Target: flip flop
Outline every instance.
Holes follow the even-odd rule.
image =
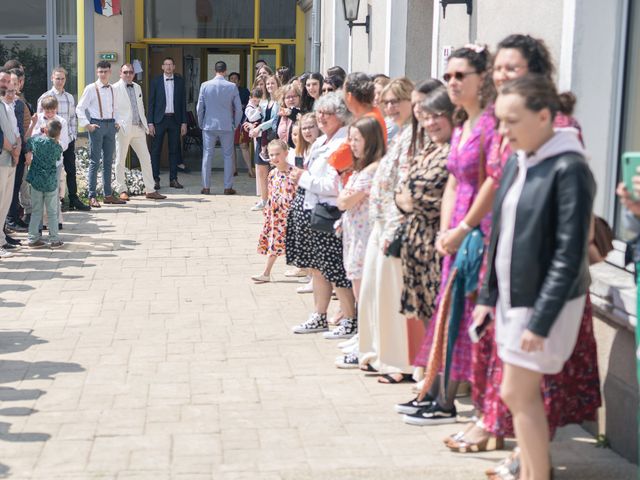
[[[387,384],[396,384],[408,382],[413,381],[412,376],[411,374],[402,374],[402,379],[399,380],[393,377],[392,374],[383,374],[385,375],[381,375],[378,379],[378,383]],[[385,381],[382,380],[384,379]]]

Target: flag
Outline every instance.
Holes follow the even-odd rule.
[[[122,0],[94,0],[94,4],[96,13],[109,17],[109,16],[121,14],[121,9],[120,5]]]

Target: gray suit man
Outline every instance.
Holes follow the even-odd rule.
[[[224,78],[228,67],[225,62],[220,61],[215,64],[216,77],[201,85],[197,107],[198,122],[203,134],[202,187],[201,194],[210,194],[211,172],[211,166],[216,140],[219,140],[222,147],[224,158],[224,195],[232,195],[236,193],[233,187],[233,163],[234,131],[236,126],[240,124],[242,117],[242,107],[237,86]]]

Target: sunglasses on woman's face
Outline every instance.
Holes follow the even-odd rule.
[[[465,72],[455,71],[457,72],[449,73],[445,73],[443,76],[444,81],[447,83],[452,79],[454,79],[459,82],[463,81],[466,77],[470,75],[477,74],[478,72],[473,71],[469,72]]]

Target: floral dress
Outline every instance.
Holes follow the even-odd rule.
[[[461,222],[471,206],[479,190],[480,170],[481,160],[485,158],[491,150],[494,140],[496,123],[492,106],[488,106],[481,114],[464,145],[460,145],[462,128],[458,127],[454,130],[451,141],[451,148],[448,159],[447,168],[457,181],[455,205],[448,228],[454,228]],[[475,299],[468,296],[465,300],[464,311],[459,327],[459,334],[454,345],[449,379],[453,381],[468,381],[471,377],[471,371],[472,345],[469,337],[466,333],[472,321],[472,312],[475,305]],[[436,322],[432,320],[428,326],[421,349],[414,361],[414,365],[418,367],[425,367],[431,350]],[[451,268],[455,260],[455,255],[450,255],[445,257],[442,264],[441,287],[437,302],[438,306],[441,299],[443,290],[442,286],[446,285]],[[485,237],[490,230],[491,218],[488,214],[479,225]]]
[[[357,280],[362,278],[362,275],[365,253],[370,232],[369,211],[369,193],[375,170],[362,171],[354,172],[350,177],[345,187],[346,191],[351,193],[360,192],[365,192],[366,196],[357,204],[350,209],[346,210],[342,216],[340,222],[342,230],[343,250],[343,259],[347,277],[350,280]]]
[[[448,177],[446,166],[450,148],[449,144],[438,146],[430,142],[421,154],[417,155],[409,168],[408,175],[405,183],[411,193],[413,210],[404,216],[401,255],[404,285],[401,300],[401,312],[408,316],[415,316],[426,324],[431,318],[440,284],[440,273],[441,259],[435,247],[436,236],[439,229],[441,201]]]
[[[258,253],[271,256],[280,256],[285,254],[285,244],[288,213],[295,194],[295,187],[290,177],[291,167],[289,167],[284,172],[276,168],[272,169],[268,178],[268,201],[267,205],[263,211],[264,220],[263,229],[260,235],[258,247]]]
[[[551,437],[553,438],[556,428],[569,424],[595,420],[597,411],[601,404],[600,384],[597,360],[596,342],[593,331],[592,308],[588,294],[574,352],[564,366],[562,371],[555,375],[545,375],[541,386]],[[500,397],[500,386],[502,381],[503,363],[498,355],[495,340],[495,332],[492,327],[474,347],[473,358],[472,394],[474,403],[483,413],[483,423],[488,431],[497,436],[514,436],[511,413]],[[487,175],[494,179],[497,189],[502,177],[502,170],[511,153],[508,143],[505,148],[501,150],[502,138],[497,136],[487,160]],[[554,123],[555,128],[573,128],[582,142],[580,126],[573,118],[562,114],[557,114]],[[484,264],[481,279],[486,269]]]

